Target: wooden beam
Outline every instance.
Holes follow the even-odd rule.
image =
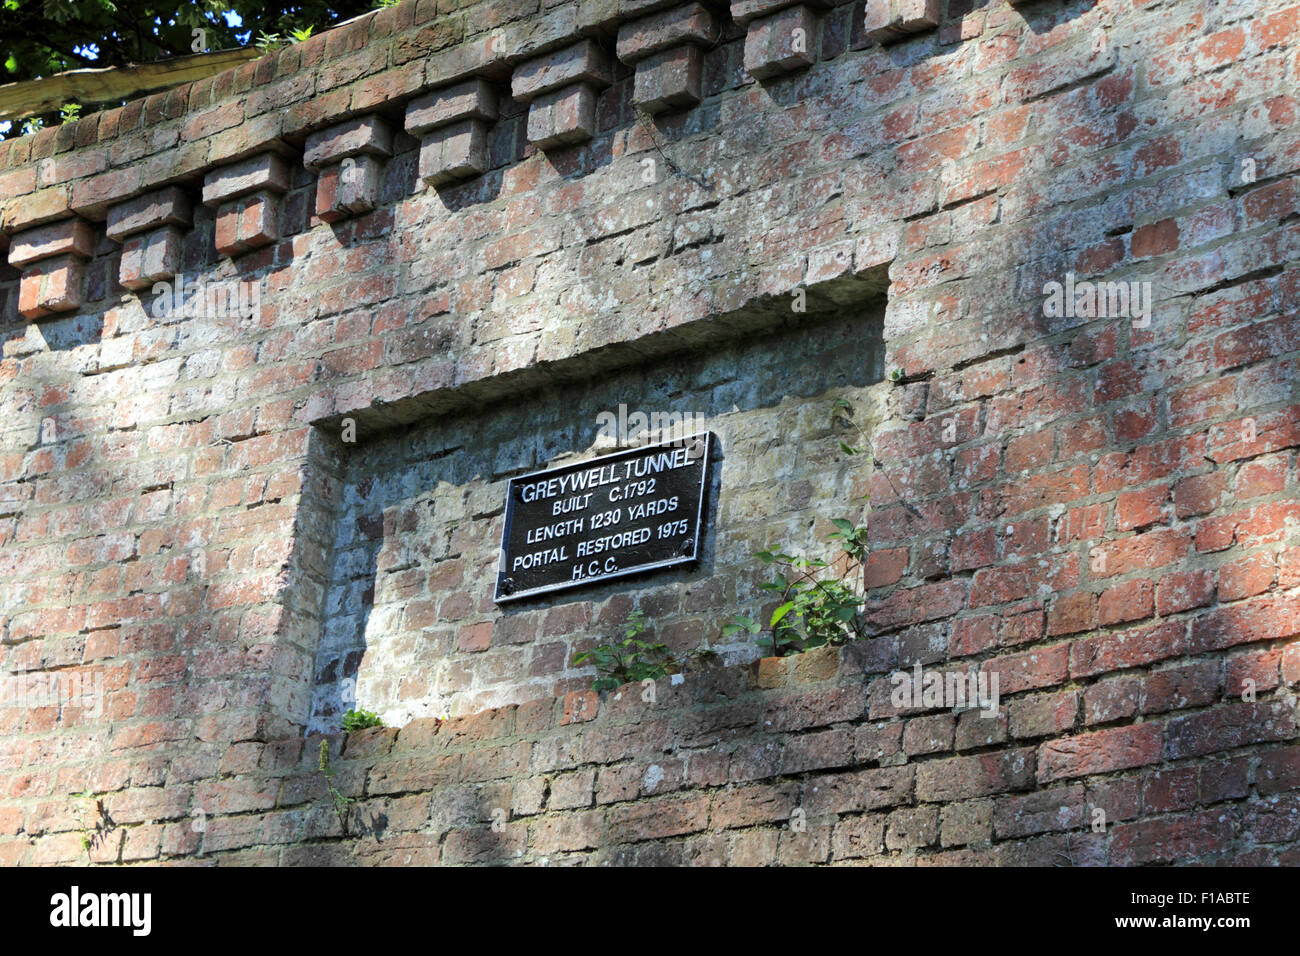
[[[0,86],[0,121],[17,121],[29,116],[50,112],[73,100],[88,106],[121,101],[207,77],[260,57],[263,53],[254,46],[173,58],[159,62],[125,67],[93,68],[68,71],[47,77],[7,84]]]

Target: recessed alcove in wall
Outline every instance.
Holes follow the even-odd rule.
[[[754,613],[767,596],[756,588],[763,574],[752,552],[771,545],[814,551],[836,516],[860,516],[867,480],[863,460],[844,456],[839,441],[859,437],[832,422],[835,399],[849,398],[865,428],[878,414],[883,376],[883,298],[877,284],[849,283],[835,299],[820,296],[807,312],[763,310],[748,327],[734,315],[688,351],[665,349],[643,360],[473,403],[462,401],[348,448],[340,457],[329,572],[317,650],[310,730],[337,729],[339,714],[353,705],[376,711],[392,726],[420,716],[466,713],[589,686],[591,670],[573,666],[573,655],[617,633],[636,606],[645,611],[655,638],[683,651],[707,641],[732,665],[754,659],[758,650],[750,644],[721,645],[719,631],[735,612]],[[700,556],[695,564],[498,606],[493,599],[507,479],[612,450],[600,437],[602,411],[619,415],[620,404],[627,412],[678,414],[714,433],[717,448],[710,469]]]

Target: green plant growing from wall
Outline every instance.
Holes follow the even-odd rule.
[[[772,549],[759,550],[754,556],[773,569],[774,578],[758,586],[762,590],[780,596],[765,626],[751,617],[738,615],[721,630],[725,638],[744,632],[756,637],[756,643],[774,656],[785,656],[829,644],[836,645],[870,636],[862,611],[865,600],[857,591],[868,549],[867,528],[847,518],[831,519],[836,530],[828,534],[827,539],[840,553],[832,562]],[[851,417],[852,405],[840,398],[832,409],[832,422],[850,424],[864,440],[866,435]],[[840,450],[849,457],[866,454],[865,449],[840,440]]]
[[[384,727],[382,719],[375,713],[362,709],[350,709],[343,715],[341,725],[343,731],[349,733],[368,728]]]
[[[114,824],[106,809],[102,798],[97,797],[90,789],[74,795],[78,799],[83,799],[91,801],[95,816],[93,823],[88,826],[84,825],[83,817],[83,830],[81,836],[81,845],[88,855],[94,847],[103,843]]]
[[[310,38],[313,33],[314,25],[299,29],[291,29],[287,37],[277,33],[261,33],[257,38],[254,45],[264,53],[272,52],[290,44],[298,44]]]
[[[342,832],[345,837],[349,835],[349,822],[351,805],[356,802],[354,798],[346,796],[333,785],[333,778],[338,772],[331,767],[329,757],[329,745],[327,740],[322,739],[319,747],[318,770],[324,774],[332,804],[340,825]]]
[[[574,657],[574,665],[581,665],[590,661],[598,674],[591,687],[597,691],[611,689],[629,683],[658,679],[682,671],[692,662],[707,663],[717,658],[715,653],[707,645],[680,657],[674,656],[666,644],[641,640],[639,636],[649,629],[643,612],[637,608],[630,615],[624,626],[624,637],[595,647]]]
[[[833,562],[771,550],[758,551],[755,556],[774,569],[775,579],[761,584],[759,589],[779,595],[779,603],[772,611],[766,628],[750,617],[738,616],[723,628],[723,636],[731,636],[742,631],[755,635],[757,644],[770,651],[773,656],[784,656],[830,644],[840,644],[869,636],[861,610],[865,601],[848,581],[860,577],[862,564],[862,544],[865,530],[846,519],[834,519],[837,530],[828,537],[839,544],[846,559]]]

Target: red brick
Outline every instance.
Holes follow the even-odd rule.
[[[562,724],[569,724],[590,721],[596,717],[599,706],[599,697],[594,691],[575,691],[565,695]]]
[[[1028,789],[1032,786],[1034,770],[1034,750],[1029,748],[963,757],[956,757],[925,761],[916,770],[916,797],[922,801],[946,801]]]
[[[907,567],[909,556],[907,548],[874,551],[869,555],[864,568],[864,578],[867,589],[888,586],[900,580]]]
[[[1056,598],[1048,615],[1047,624],[1047,634],[1054,636],[1065,635],[1093,629],[1097,621],[1097,595],[1090,592],[1077,591],[1072,594]]]
[[[1300,632],[1300,596],[1269,595],[1228,607],[1217,608],[1193,620],[1189,650],[1194,654],[1248,643],[1293,636]]]
[[[1171,621],[1119,632],[1099,635],[1074,642],[1070,651],[1070,676],[1076,678],[1091,676],[1108,671],[1138,666],[1182,655],[1187,650],[1186,623],[1179,621]]]
[[[1039,748],[1037,760],[1037,778],[1040,783],[1133,768],[1158,762],[1161,758],[1162,726],[1158,723],[1147,723],[1139,725],[1103,730],[1047,742]]]
[[[1144,579],[1136,579],[1110,588],[1101,594],[1098,604],[1098,624],[1103,627],[1140,620],[1151,616],[1154,610],[1154,587],[1151,581]]]
[[[1233,838],[1233,824],[1231,818],[1218,811],[1204,811],[1199,813],[1117,825],[1112,832],[1111,861],[1112,865],[1127,866],[1174,861],[1183,861],[1227,849]]]
[[[218,206],[243,197],[263,191],[284,192],[289,188],[288,166],[281,157],[273,153],[264,153],[208,173],[205,179],[202,194],[204,205]]]
[[[1132,255],[1136,258],[1147,258],[1161,255],[1176,250],[1179,244],[1179,230],[1176,220],[1166,219],[1159,222],[1142,226],[1133,231],[1130,247]]]
[[[1229,750],[1252,743],[1292,739],[1296,732],[1293,712],[1283,701],[1230,704],[1211,710],[1171,719],[1168,723],[1165,752],[1168,759],[1178,759]]]
[[[1207,514],[1217,509],[1221,497],[1226,489],[1226,478],[1219,472],[1211,472],[1206,474],[1187,478],[1180,481],[1174,486],[1173,495],[1176,516],[1180,519]]]
[[[1220,601],[1232,601],[1262,593],[1268,590],[1273,583],[1275,574],[1274,555],[1267,553],[1258,553],[1220,567],[1217,578],[1217,592]]]
[[[1008,706],[1010,734],[1018,739],[1048,736],[1073,729],[1078,722],[1079,696],[1078,691],[1062,691],[1057,693],[1040,694],[1012,701]]]
[[[1220,685],[1220,664],[1216,661],[1200,661],[1156,670],[1147,675],[1144,682],[1142,705],[1143,714],[1208,705],[1218,699]]]
[[[1017,654],[989,659],[980,666],[981,673],[997,673],[999,681],[999,693],[1003,695],[1012,694],[1028,689],[1036,689],[1063,682],[1067,678],[1070,645],[1066,643],[1044,648],[1037,648]]]
[[[1215,591],[1214,574],[1208,571],[1189,571],[1162,575],[1157,581],[1155,602],[1157,613],[1167,615],[1194,608],[1208,605],[1213,599]]]
[[[1108,723],[1118,720],[1130,718],[1138,713],[1142,692],[1142,684],[1139,679],[1131,677],[1119,677],[1100,681],[1087,688],[1084,694],[1084,722],[1089,725]]]
[[[1030,592],[1031,573],[1027,567],[1009,565],[995,568],[985,568],[976,572],[972,580],[970,596],[970,607],[976,607],[1005,603],[1022,599]]]
[[[1186,531],[1179,529],[1161,529],[1141,533],[1098,546],[1090,553],[1089,565],[1095,578],[1107,577],[1142,570],[1155,570],[1171,564],[1187,553],[1190,543],[1190,537]]]
[[[22,274],[19,287],[18,310],[24,318],[35,319],[57,312],[65,312],[79,308],[82,302],[82,290],[84,279],[84,268],[80,259],[72,256],[64,256],[56,258],[43,260]]]
[[[68,255],[86,259],[93,254],[94,245],[93,234],[89,223],[77,218],[71,218],[18,233],[10,240],[8,259],[11,266],[24,267],[38,261]]]
[[[1256,774],[1256,783],[1259,794],[1266,795],[1300,789],[1300,746],[1291,746],[1266,752],[1261,759]]]
[[[1244,500],[1281,491],[1285,486],[1288,468],[1286,457],[1273,456],[1268,458],[1243,463],[1236,477],[1234,488],[1234,496],[1239,500]]]

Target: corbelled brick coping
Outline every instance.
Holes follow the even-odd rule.
[[[681,0],[571,0],[542,10],[536,0],[487,0],[458,10],[447,0],[406,0],[219,74],[0,144],[0,226],[0,232],[11,234],[74,214],[95,221],[103,220],[110,206],[166,185],[196,182],[205,171],[270,150],[294,156],[310,133],[370,111],[396,116],[407,100],[423,92],[475,76],[506,84],[516,64],[593,36],[612,41],[621,24],[681,4]],[[850,15],[859,4],[848,3],[835,11],[843,44],[861,50],[874,41]],[[762,0],[756,5],[777,10],[790,7],[792,0]],[[727,7],[710,4],[721,18]]]

